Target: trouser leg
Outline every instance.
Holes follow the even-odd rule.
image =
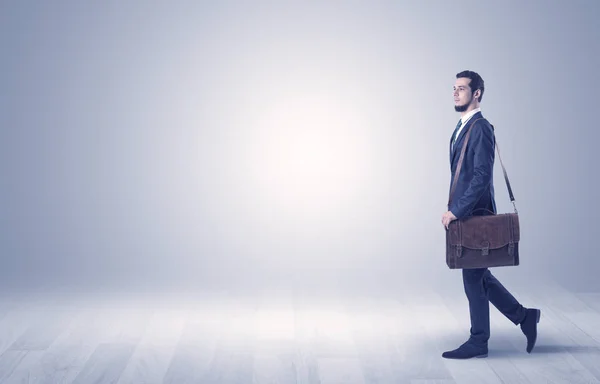
[[[506,288],[492,274],[488,269],[483,274],[483,281],[484,289],[487,293],[490,302],[505,316],[516,325],[520,324],[525,317],[527,311]]]
[[[464,290],[468,300],[471,324],[470,333],[470,342],[479,346],[486,346],[490,336],[489,302],[488,297],[484,283],[484,277],[488,269],[483,267],[482,269],[462,269]]]

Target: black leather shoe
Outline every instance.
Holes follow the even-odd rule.
[[[483,358],[488,356],[488,350],[487,346],[483,347],[479,347],[469,342],[466,342],[456,349],[451,351],[447,351],[442,354],[442,357],[450,359],[467,359],[475,357],[478,358]]]
[[[535,345],[537,337],[537,325],[540,321],[541,311],[538,309],[527,309],[527,312],[525,318],[520,325],[522,331],[525,335],[527,339],[527,344],[526,351],[530,354]]]

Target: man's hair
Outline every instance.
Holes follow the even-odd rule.
[[[484,81],[481,76],[477,73],[469,70],[465,70],[457,74],[455,78],[468,78],[471,80],[469,85],[473,93],[478,89],[480,89],[480,95],[477,101],[481,102],[485,89],[484,85]]]

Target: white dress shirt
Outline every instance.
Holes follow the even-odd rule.
[[[456,134],[455,140],[458,138],[463,128],[466,124],[471,118],[476,113],[481,111],[481,108],[477,108],[464,115],[461,119],[461,125],[459,129]],[[453,147],[454,143],[454,141],[452,144]]]

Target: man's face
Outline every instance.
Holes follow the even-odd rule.
[[[472,80],[468,78],[457,78],[454,87],[453,94],[455,105],[455,110],[458,112],[462,112],[466,110],[470,104],[472,100],[472,93],[469,84]]]

